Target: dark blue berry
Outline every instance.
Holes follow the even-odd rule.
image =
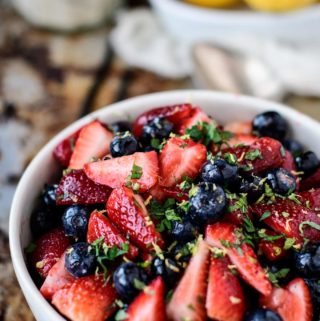
[[[190,221],[190,220],[184,218],[182,221],[172,221],[172,227],[170,231],[170,236],[171,236],[173,240],[183,243],[186,243],[195,239],[199,233],[197,227],[193,225]]]
[[[243,193],[247,194],[247,197],[249,201],[254,201],[258,199],[264,192],[264,188],[262,179],[258,176],[254,175],[250,175],[245,177],[238,176],[238,179],[237,179],[233,189],[235,189],[236,192]]]
[[[311,175],[313,173],[318,169],[319,165],[319,160],[317,156],[314,152],[310,151],[308,151],[295,158],[295,162],[298,170],[299,172],[303,172],[305,176]]]
[[[305,248],[299,252],[295,252],[294,254],[294,258],[295,268],[298,273],[299,274],[306,277],[320,277],[320,245],[310,245]]]
[[[155,257],[155,258],[152,262],[151,270],[154,277],[158,276],[162,277],[165,283],[168,288],[172,287],[178,280],[181,273],[181,268],[177,263],[176,261],[171,258],[167,257]]]
[[[81,277],[93,274],[96,268],[96,258],[95,253],[91,245],[85,242],[80,242],[74,244],[67,249],[65,259],[65,266],[69,273],[76,277]]]
[[[272,111],[268,111],[270,112],[265,112],[258,115],[254,118],[252,123],[253,133],[261,137],[267,136],[268,137],[274,138],[281,141],[285,138],[287,131],[287,123],[283,117],[279,113]]]
[[[33,235],[35,236],[39,236],[51,230],[58,225],[59,219],[61,219],[61,217],[60,213],[57,213],[53,208],[49,207],[39,207],[32,212],[30,222],[30,227]]]
[[[283,321],[283,320],[280,316],[280,315],[273,311],[269,309],[258,308],[258,309],[250,313],[245,317],[245,321]]]
[[[165,139],[169,138],[171,132],[172,132],[173,128],[173,124],[164,118],[156,117],[143,126],[141,138],[140,139],[144,146],[150,145],[152,144],[152,140],[157,139],[159,144],[160,143]]]
[[[274,192],[281,195],[286,195],[291,193],[295,191],[296,187],[296,178],[288,171],[282,168],[276,168],[278,169],[273,169],[266,173],[266,181]]]
[[[194,222],[198,222],[201,224],[210,224],[215,222],[220,219],[223,214],[227,204],[226,196],[225,193],[221,187],[214,184],[208,183],[200,183],[197,188],[196,194],[190,198],[190,205],[188,213]]]
[[[229,164],[226,160],[222,159],[217,159],[213,161],[210,160],[205,163],[202,169],[201,175],[202,179],[204,182],[213,183],[221,185],[229,184],[230,183],[234,180],[238,173],[238,166]]]
[[[136,152],[138,148],[138,143],[136,139],[133,135],[128,132],[115,136],[110,144],[110,152],[113,158],[114,157],[119,157],[127,155],[130,155]]]
[[[56,204],[56,190],[58,186],[55,184],[51,185],[45,185],[44,189],[41,195],[41,198],[44,204],[48,206],[55,206]]]
[[[78,205],[72,205],[66,209],[62,217],[62,224],[66,235],[69,236],[76,238],[76,239],[85,237],[87,229],[88,224],[89,214],[88,208]]]
[[[136,264],[132,262],[122,263],[115,271],[113,275],[113,279],[116,290],[121,299],[127,302],[131,302],[138,293],[142,290],[141,286],[147,285],[148,281],[148,276],[144,270],[136,265]]]
[[[285,149],[289,151],[295,157],[303,153],[303,147],[298,141],[291,139],[287,139],[283,141],[283,145]]]
[[[128,131],[130,132],[132,128],[132,124],[128,121],[117,121],[119,122],[115,122],[110,125],[111,130],[115,133],[127,132]]]

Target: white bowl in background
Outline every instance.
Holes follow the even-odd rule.
[[[225,10],[221,9],[206,8],[185,3],[181,0],[149,0],[156,13],[159,17],[164,27],[174,36],[179,39],[183,39],[191,43],[196,43],[202,41],[220,41],[227,37],[237,37],[237,35],[249,35],[253,36],[277,38],[295,43],[312,42],[319,41],[320,19],[320,5],[315,5],[302,9],[285,13],[264,13],[246,9]]]
[[[17,188],[13,201],[10,216],[9,229],[10,247],[13,264],[19,283],[33,313],[38,321],[61,321],[65,320],[42,296],[33,281],[27,269],[24,254],[24,249],[31,240],[31,234],[29,226],[30,215],[36,199],[42,189],[44,183],[52,181],[58,168],[56,163],[52,156],[53,149],[62,140],[93,119],[97,118],[109,123],[119,120],[127,119],[129,115],[135,117],[146,110],[156,107],[188,102],[201,107],[206,112],[211,115],[219,122],[224,123],[237,120],[245,120],[252,119],[256,114],[268,110],[274,110],[279,112],[287,119],[294,138],[302,142],[306,147],[320,153],[320,124],[308,117],[288,107],[275,103],[245,96],[207,91],[185,90],[159,93],[142,96],[114,104],[99,110],[79,120],[68,127],[46,144],[32,161],[24,173]]]

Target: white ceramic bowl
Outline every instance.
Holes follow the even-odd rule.
[[[220,42],[231,37],[236,37],[239,35],[254,35],[260,37],[275,37],[295,43],[319,41],[318,32],[320,28],[320,5],[315,5],[299,10],[286,13],[264,13],[251,10],[229,10],[206,8],[189,4],[179,0],[149,0],[166,29],[174,36],[192,43],[196,43],[200,41],[216,41]]]
[[[9,232],[11,253],[14,267],[18,280],[26,298],[35,316],[38,321],[65,321],[41,295],[31,278],[27,269],[24,256],[24,249],[31,240],[29,225],[30,214],[36,199],[45,183],[52,180],[57,169],[57,165],[52,157],[52,152],[55,146],[62,140],[85,124],[96,118],[109,122],[125,119],[130,115],[134,117],[143,112],[154,107],[189,102],[202,107],[206,112],[214,117],[218,122],[225,123],[230,121],[251,119],[260,112],[268,110],[276,110],[285,117],[290,125],[293,136],[300,141],[307,147],[315,151],[320,151],[320,124],[301,113],[279,104],[243,96],[205,91],[186,90],[160,93],[142,96],[111,105],[87,116],[69,126],[49,142],[37,155],[26,170],[17,188],[13,202],[10,217]]]

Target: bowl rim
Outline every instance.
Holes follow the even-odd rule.
[[[320,123],[308,116],[300,112],[282,104],[261,99],[237,94],[217,92],[208,90],[179,90],[167,91],[139,96],[105,106],[98,110],[72,123],[52,138],[43,146],[30,163],[24,172],[19,182],[12,202],[9,220],[9,239],[11,256],[15,272],[24,295],[29,297],[45,313],[47,320],[63,321],[64,319],[41,294],[32,279],[27,268],[23,253],[24,251],[20,242],[19,230],[21,223],[22,217],[19,213],[23,205],[19,200],[32,181],[38,163],[52,153],[53,148],[62,140],[93,119],[106,117],[110,114],[115,113],[127,114],[131,112],[129,111],[142,106],[150,106],[150,108],[166,104],[170,101],[177,101],[173,104],[186,102],[186,97],[190,97],[191,103],[193,98],[201,100],[202,99],[212,100],[216,102],[220,101],[224,103],[241,101],[241,104],[247,104],[249,109],[251,109],[258,113],[267,109],[274,109],[286,115],[290,114],[295,118],[311,127],[316,127],[320,134]]]

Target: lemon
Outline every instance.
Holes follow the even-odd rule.
[[[289,11],[305,7],[318,1],[316,0],[245,0],[246,3],[254,9],[261,11],[282,12]]]
[[[186,2],[197,5],[201,6],[210,7],[222,8],[227,7],[234,5],[239,4],[240,0],[185,0]]]

